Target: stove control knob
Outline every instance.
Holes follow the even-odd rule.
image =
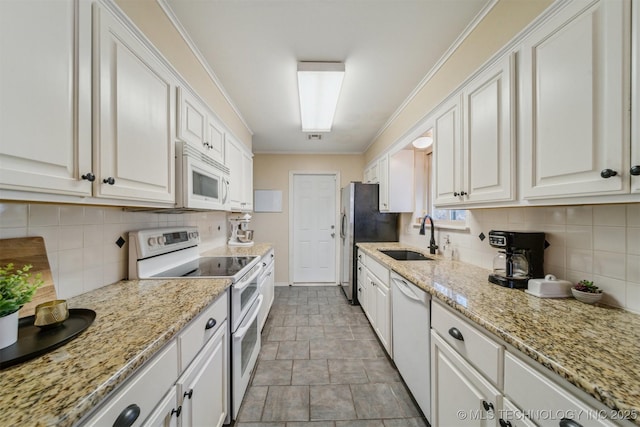
[[[148,245],[152,247],[155,246],[156,246],[157,242],[156,238],[154,237],[152,237],[148,239]]]
[[[193,233],[194,237],[196,240],[199,236],[199,232],[197,231],[196,231],[194,232]]]
[[[163,245],[165,244],[165,240],[164,236],[158,236],[157,239],[158,245],[162,246]]]

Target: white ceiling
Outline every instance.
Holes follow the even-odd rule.
[[[363,153],[393,115],[490,0],[164,0],[219,81],[253,134],[253,152],[322,153]],[[301,132],[296,71],[298,61],[345,61],[346,72],[332,131],[322,134],[322,141],[308,141],[306,133]]]

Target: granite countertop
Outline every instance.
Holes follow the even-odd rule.
[[[20,426],[72,426],[92,410],[112,391],[126,380],[145,362],[150,359],[184,327],[216,299],[224,293],[231,283],[228,279],[167,279],[123,281],[68,299],[68,308],[86,308],[96,311],[96,317],[91,326],[74,340],[47,354],[0,371],[0,405],[3,419]],[[263,256],[272,246],[267,244],[258,244],[249,248],[217,248],[202,254]]]
[[[487,277],[490,271],[466,263],[448,260],[436,255],[437,261],[397,261],[381,253],[377,249],[412,249],[427,255],[424,250],[398,243],[358,243],[359,247],[366,253],[487,330],[611,408],[622,413],[638,414],[634,422],[640,426],[640,316],[617,308],[587,305],[572,298],[557,299],[539,298],[514,289],[504,288],[488,282]]]

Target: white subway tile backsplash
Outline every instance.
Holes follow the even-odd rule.
[[[0,239],[31,236],[43,236],[55,285],[59,298],[69,298],[99,287],[113,283],[126,278],[128,274],[128,231],[163,226],[183,225],[189,222],[206,229],[206,233],[201,233],[203,250],[226,244],[227,232],[227,212],[216,212],[189,214],[162,214],[126,211],[119,207],[14,203],[0,203]],[[126,242],[122,248],[118,247],[115,242],[121,235]]]
[[[84,206],[74,205],[61,205],[60,208],[60,225],[67,225],[76,226],[84,224]]]
[[[583,279],[594,280],[606,293],[604,302],[640,313],[640,203],[629,204],[584,206],[526,207],[495,209],[477,209],[469,212],[467,225],[471,229],[467,232],[439,230],[439,242],[442,234],[449,234],[456,237],[460,243],[457,247],[459,259],[487,269],[492,268],[492,260],[496,250],[476,237],[481,232],[487,234],[489,230],[500,227],[504,229],[516,231],[544,231],[550,245],[545,252],[545,272],[575,283]],[[411,235],[415,230],[409,229],[401,235],[401,241],[414,242]],[[509,219],[507,225],[496,223],[496,218],[504,218],[504,214]],[[426,248],[428,244],[426,240],[417,240],[417,246]]]
[[[59,219],[60,211],[59,206],[55,205],[41,204],[35,204],[30,206],[29,211],[29,226],[37,227],[40,226],[48,226],[59,225]]]
[[[615,226],[626,226],[626,205],[599,205],[593,207],[593,220],[594,225]]]
[[[591,226],[593,223],[593,206],[571,206],[566,208],[567,214],[566,216],[567,220],[567,224],[574,225],[584,225]]]
[[[618,253],[618,254],[625,253],[626,249],[626,227],[602,226],[594,226],[593,230],[594,232],[594,242],[593,249],[597,251],[606,251]]]
[[[24,204],[6,203],[0,203],[0,228],[26,228],[28,225],[28,205]]]

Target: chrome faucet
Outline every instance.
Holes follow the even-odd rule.
[[[434,223],[433,218],[429,215],[425,215],[422,220],[420,229],[419,234],[421,235],[425,235],[425,223],[427,218],[429,219],[431,227],[430,240],[429,248],[430,254],[436,254],[436,249],[437,251],[438,247],[435,242],[434,231]]]

